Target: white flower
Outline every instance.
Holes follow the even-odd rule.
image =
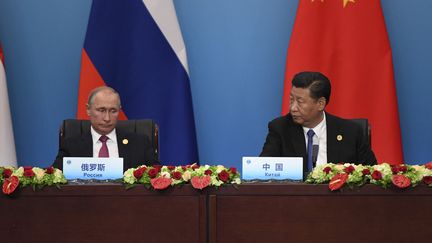
[[[53,172],[54,176],[53,183],[62,183],[66,182],[66,179],[65,179],[63,174],[61,170],[57,169],[55,169],[54,174]]]
[[[338,171],[342,171],[345,167],[344,165],[340,164],[336,164],[334,168]]]
[[[426,168],[423,166],[417,165],[413,165],[412,168],[413,168],[417,171],[422,175],[424,175],[426,172]]]
[[[171,178],[171,176],[169,172],[164,171],[160,173],[161,176],[167,178]]]
[[[124,176],[123,178],[124,182],[130,184],[134,184],[137,180],[134,175],[133,173],[135,169],[133,168],[131,168],[124,172]]]
[[[13,176],[22,177],[24,172],[24,168],[22,167],[20,167],[12,173]]]
[[[185,171],[182,176],[183,180],[186,182],[190,180],[191,178],[191,172],[189,171]]]
[[[224,170],[227,169],[222,165],[217,165],[216,168],[216,173],[218,174]]]
[[[241,179],[240,178],[236,178],[230,183],[235,184],[241,184]]]
[[[35,174],[36,179],[38,182],[42,182],[40,181],[42,180],[45,173],[45,170],[37,167],[36,167],[32,168],[32,169]]]
[[[211,176],[211,185],[215,186],[219,186],[223,184],[223,181],[218,180],[215,176]]]

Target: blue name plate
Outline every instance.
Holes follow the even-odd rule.
[[[95,179],[99,180],[114,179],[118,179],[123,177],[123,158],[104,158],[82,157],[63,157],[63,174],[67,180],[80,179]]]
[[[263,180],[303,180],[303,157],[243,157],[242,164],[242,180],[252,180],[256,179]]]

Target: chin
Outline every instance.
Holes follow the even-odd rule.
[[[101,129],[99,130],[102,135],[106,135],[110,133],[114,128],[110,129]]]
[[[305,124],[304,123],[304,120],[293,119],[294,123],[301,125]]]

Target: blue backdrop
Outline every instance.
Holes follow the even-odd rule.
[[[200,158],[202,163],[219,164],[241,167],[241,156],[257,156],[261,150],[267,130],[267,122],[280,114],[286,53],[297,6],[297,0],[225,0],[213,1],[191,0],[176,0],[175,4],[188,52],[190,75]],[[1,0],[0,5],[0,37],[5,53],[7,78],[19,165],[47,166],[54,160],[58,145],[58,130],[61,120],[75,117],[81,53],[91,4],[91,0],[36,0]],[[432,114],[428,96],[432,90],[432,85],[427,74],[431,64],[429,58],[432,54],[430,13],[432,9],[432,0],[381,0],[392,48],[405,159],[407,163],[424,163],[432,160],[432,141],[428,139],[431,135]]]

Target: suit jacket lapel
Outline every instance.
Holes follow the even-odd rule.
[[[119,156],[121,158],[123,158],[124,168],[129,168],[129,161],[128,154],[130,154],[129,149],[130,147],[127,142],[126,144],[124,141],[128,140],[128,138],[126,134],[122,131],[117,128],[116,129],[117,140]]]
[[[292,117],[290,114],[287,117],[288,126],[286,126],[289,130],[288,135],[289,133],[291,137],[289,139],[294,149],[295,154],[300,156],[303,157],[303,168],[305,172],[307,169],[307,165],[305,165],[307,160],[306,146],[306,142],[303,129],[302,126],[297,124],[293,122]]]
[[[292,126],[291,129],[292,130],[290,134],[293,134],[291,140],[295,150],[296,154],[299,154],[303,156],[303,158],[306,154],[306,143],[304,134],[303,129],[300,125],[296,125],[298,126]]]
[[[335,163],[340,162],[338,158],[338,142],[337,137],[340,133],[339,129],[335,121],[333,116],[327,113],[326,112],[327,140],[327,162],[330,163]]]

